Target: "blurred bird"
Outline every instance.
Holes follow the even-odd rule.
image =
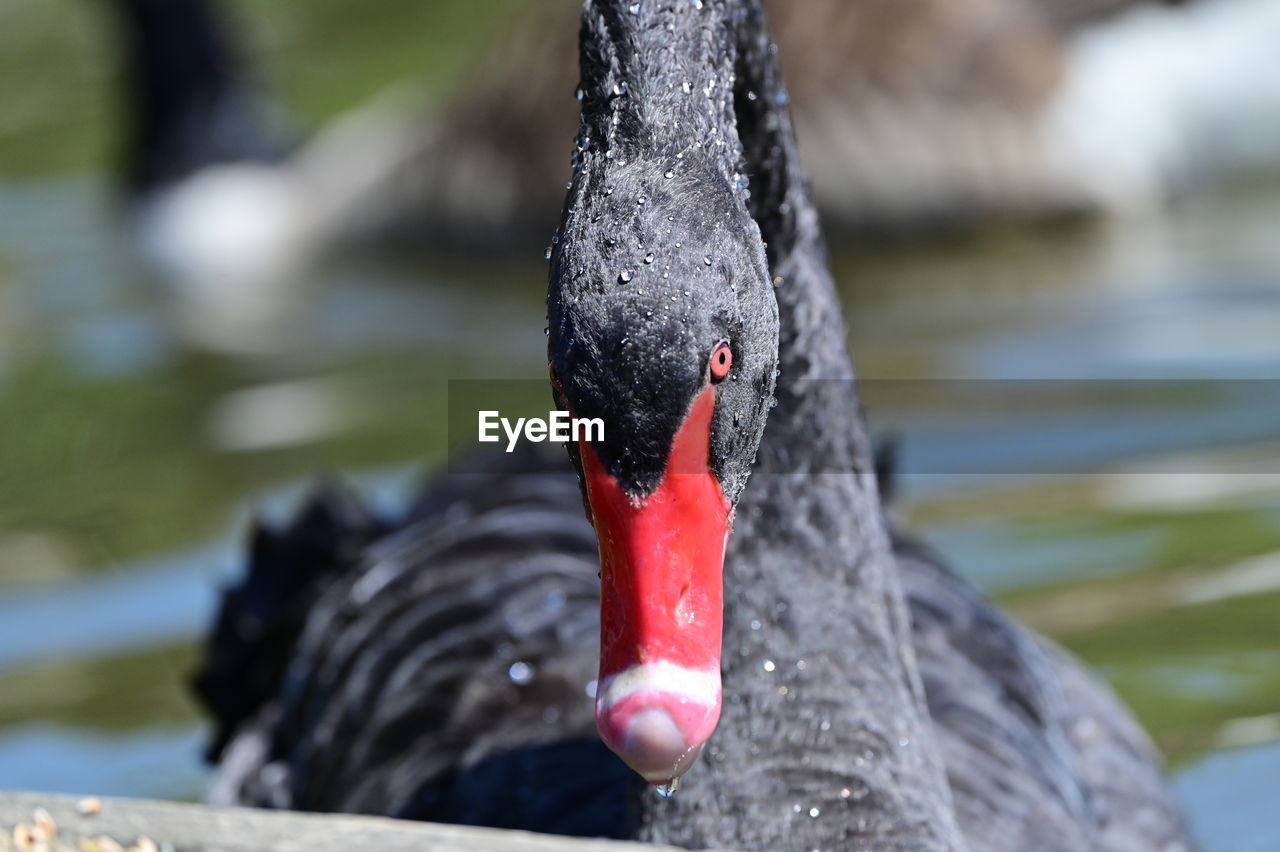
[[[289,339],[287,317],[299,286],[317,257],[342,240],[374,176],[399,164],[387,139],[407,110],[391,95],[334,121],[303,144],[287,129],[282,112],[246,71],[235,33],[211,0],[109,0],[121,34],[126,132],[122,167],[131,227],[141,262],[167,288],[178,327],[187,343],[227,353],[252,355],[277,351]]]
[[[1270,0],[1203,0],[1174,9],[1150,4],[1138,7],[1102,27],[1083,33],[1068,46],[1066,73],[1041,114],[1049,164],[1061,182],[1091,203],[1113,211],[1149,207],[1176,195],[1233,175],[1275,167],[1280,161],[1280,76],[1275,69],[1275,46],[1280,43],[1280,5]]]
[[[205,0],[111,0],[123,35],[127,125],[123,169],[133,228],[141,261],[169,288],[178,324],[189,341],[219,349],[251,350],[260,344],[280,307],[282,291],[297,271],[298,259],[309,247],[312,217],[286,159],[290,149],[278,113],[246,76],[227,27]]]
[[[1275,162],[1280,150],[1280,76],[1269,73],[1271,47],[1280,36],[1280,6],[1268,0],[957,0],[948,3],[887,0],[768,2],[778,43],[805,48],[783,50],[799,141],[813,174],[815,199],[830,230],[846,237],[920,232],[992,219],[1031,220],[1149,208],[1212,178]],[[505,17],[465,78],[467,85],[434,102],[397,88],[329,124],[304,145],[292,146],[278,114],[244,72],[231,35],[209,0],[111,0],[125,26],[131,124],[126,173],[142,257],[171,286],[187,339],[216,348],[257,351],[284,343],[279,330],[297,284],[317,254],[336,245],[392,245],[417,251],[531,251],[545,240],[562,199],[571,151],[562,143],[574,121],[576,0],[531,5]]]
[[[1280,159],[1280,77],[1270,72],[1272,47],[1280,37],[1280,5],[1268,0],[955,0],[948,2],[885,0],[766,0],[789,81],[798,138],[814,179],[815,197],[829,229],[847,236],[916,232],[995,219],[1032,221],[1150,207],[1215,177]],[[386,170],[362,220],[391,238],[421,243],[424,237],[453,246],[529,248],[546,234],[561,198],[571,152],[562,142],[561,128],[571,126],[576,105],[568,96],[577,78],[571,39],[580,2],[539,3],[512,16],[458,92],[421,110],[417,132],[400,134],[399,168]]]

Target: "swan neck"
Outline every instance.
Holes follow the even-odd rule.
[[[847,347],[842,312],[830,271],[828,253],[793,131],[789,98],[759,2],[746,2],[736,23],[736,122],[743,146],[744,171],[751,175],[748,206],[761,231],[774,284],[780,322],[778,404],[770,416],[756,470],[762,473],[795,474],[818,472],[867,473],[874,469],[854,380],[854,366]]]
[[[712,163],[730,182],[740,158],[740,145],[733,115],[735,48],[733,37],[733,6],[726,0],[699,0],[695,2],[588,0],[583,11],[581,39],[581,82],[577,93],[582,103],[582,125],[575,155],[586,161],[599,155],[616,165],[639,159],[663,159],[678,170],[680,160]]]

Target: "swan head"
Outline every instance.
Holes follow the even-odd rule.
[[[735,506],[745,486],[770,407],[778,352],[778,314],[760,234],[727,170],[718,162],[685,157],[630,160],[580,172],[553,254],[549,301],[549,357],[556,402],[575,416],[603,420],[604,438],[570,446],[582,480],[587,511],[598,536],[601,562],[601,650],[595,711],[604,742],[652,784],[668,784],[690,768],[719,718],[723,563]]]

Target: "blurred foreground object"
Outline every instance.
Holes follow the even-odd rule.
[[[631,843],[544,837],[523,833],[345,815],[287,814],[247,809],[212,808],[195,804],[128,799],[76,799],[70,796],[42,793],[0,793],[1,848],[8,850],[9,836],[30,841],[15,844],[18,851],[109,850],[183,849],[192,852],[233,849],[281,852],[347,850],[360,846],[390,852],[427,849],[448,852],[481,848],[493,852],[625,852],[641,848]],[[98,809],[88,813],[83,806],[88,801],[98,802]]]

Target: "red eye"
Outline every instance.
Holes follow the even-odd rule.
[[[710,372],[712,381],[720,381],[728,374],[732,364],[732,353],[728,342],[722,342],[717,345],[710,358]]]
[[[564,391],[559,379],[558,373],[554,365],[549,365],[549,375],[550,383],[555,391],[561,395],[564,396]]]

